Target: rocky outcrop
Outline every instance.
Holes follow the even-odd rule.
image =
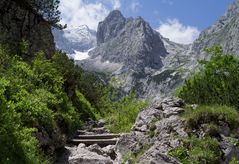
[[[16,0],[1,0],[0,5],[0,43],[9,44],[10,49],[14,52],[19,52],[20,47],[20,43],[24,40],[28,41],[29,45],[29,51],[32,56],[28,56],[29,60],[36,52],[41,51],[45,52],[46,55],[49,59],[55,50],[54,38],[51,32],[51,27],[41,16],[37,15],[27,8],[24,3]]]
[[[146,98],[151,98],[157,95],[162,96],[170,92],[183,81],[184,72],[178,70],[179,68],[191,69],[186,66],[184,67],[185,63],[190,55],[189,53],[185,53],[189,48],[189,46],[180,45],[172,42],[164,38],[156,31],[151,28],[149,24],[140,17],[134,18],[126,18],[117,10],[113,10],[105,19],[105,20],[99,23],[97,34],[97,47],[91,51],[89,53],[90,58],[82,61],[76,61],[84,68],[90,71],[110,73],[109,82],[111,84],[116,88],[120,89],[124,93],[128,93],[133,89],[137,91],[139,97]]]
[[[180,162],[176,159],[170,156],[170,152],[184,145],[193,136],[200,140],[210,137],[218,143],[218,148],[220,149],[210,151],[218,151],[219,156],[216,156],[221,163],[229,163],[234,158],[239,161],[239,147],[238,145],[239,139],[238,127],[231,128],[225,119],[216,118],[217,131],[213,131],[212,129],[208,128],[210,123],[200,122],[200,120],[193,129],[189,130],[188,127],[188,121],[186,117],[182,117],[181,114],[185,112],[185,110],[189,110],[181,99],[173,97],[168,97],[161,101],[157,101],[151,106],[140,112],[137,118],[130,134],[123,135],[116,146],[121,162],[135,163],[172,164],[179,164]],[[192,105],[192,110],[197,110],[197,105]]]
[[[99,23],[97,33],[97,44],[98,46],[103,43],[105,43],[116,37],[117,37],[119,31],[123,29],[125,25],[126,21],[126,18],[124,18],[120,11],[116,10],[114,10],[106,17],[104,21]]]
[[[109,147],[102,148],[97,145],[92,145],[88,147],[87,147],[83,144],[79,144],[78,147],[70,148],[72,147],[67,147],[68,151],[69,149],[71,153],[68,160],[69,164],[80,164],[78,163],[87,164],[113,164],[113,162],[109,155],[107,155],[107,152],[111,151],[115,148]]]
[[[143,153],[138,158],[136,162],[144,164],[145,163],[158,163],[162,164],[173,163],[179,163],[177,160],[167,155],[168,151],[172,149],[177,147],[180,143],[179,138],[188,136],[184,129],[184,120],[179,117],[179,114],[183,112],[184,102],[180,99],[175,98],[171,97],[165,99],[159,103],[156,103],[150,107],[142,111],[138,116],[130,134],[128,134],[122,137],[121,138],[118,143],[117,148],[121,154],[123,159],[129,154],[136,154],[139,152]],[[141,152],[142,149],[145,152]],[[130,160],[130,158],[126,160]],[[147,149],[144,148],[147,147]]]
[[[201,55],[204,48],[213,46],[215,44],[220,44],[225,52],[227,53],[231,53],[239,55],[239,42],[238,44],[239,36],[239,15],[238,17],[239,11],[239,0],[235,0],[230,6],[223,16],[214,24],[210,27],[202,32],[199,37],[193,44],[193,50],[196,55]]]
[[[157,69],[162,67],[161,57],[168,55],[162,41],[158,33],[151,28],[148,23],[144,21],[140,16],[134,19],[130,18],[128,19],[124,18],[119,10],[114,10],[106,17],[104,21],[99,23],[97,34],[97,47],[88,54],[93,58],[95,58],[100,56],[102,61],[106,61],[123,64],[123,68],[128,70],[132,69],[136,71],[142,70],[146,67]]]

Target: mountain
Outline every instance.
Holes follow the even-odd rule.
[[[225,13],[221,18],[219,18],[217,22],[202,32],[199,37],[193,44],[192,48],[194,52],[195,53],[199,55],[202,54],[202,50],[207,47],[211,47],[214,44],[220,44],[225,52],[227,53],[231,53],[239,55],[239,41],[238,43],[239,37],[239,15],[238,17],[239,11],[239,0],[235,0],[229,7]]]
[[[96,46],[96,33],[95,31],[88,28],[88,26],[84,25],[75,27],[71,26],[66,28],[67,29],[62,30],[54,29],[52,30],[57,48],[68,54],[74,54],[77,52],[83,52],[87,51],[92,48]]]
[[[183,66],[189,54],[185,51],[189,50],[190,46],[177,44],[172,42],[167,39],[162,37],[159,33],[151,28],[149,24],[140,17],[134,18],[125,18],[119,10],[114,10],[106,17],[104,21],[100,22],[98,28],[96,36],[97,42],[97,47],[91,51],[89,53],[90,58],[76,62],[84,68],[91,71],[108,73],[110,77],[110,83],[115,87],[127,93],[132,89],[137,91],[139,97],[145,98],[154,97],[157,95],[163,95],[164,93],[168,93],[183,81],[184,72],[178,69]]]
[[[163,97],[172,93],[174,89],[178,87],[187,77],[197,70],[198,66],[198,60],[211,58],[204,51],[205,48],[210,47],[215,44],[220,44],[226,53],[230,53],[239,54],[239,27],[238,29],[239,21],[239,0],[235,0],[232,4],[221,18],[219,18],[217,22],[202,32],[199,37],[194,43],[187,45],[177,44],[162,36],[156,31],[151,28],[149,24],[140,17],[134,18],[126,18],[117,10],[112,11],[103,21],[99,23],[97,32],[90,36],[97,37],[91,40],[87,39],[83,39],[78,42],[71,37],[67,37],[69,43],[61,45],[56,41],[59,48],[69,50],[68,53],[72,53],[76,50],[81,51],[87,50],[91,47],[96,47],[87,53],[87,59],[75,61],[85,69],[89,71],[97,72],[100,74],[104,73],[108,75],[109,83],[126,93],[133,89],[137,91],[138,97],[145,98]],[[66,30],[72,35],[77,34],[71,29]],[[86,44],[91,45],[84,49],[79,48]],[[75,42],[75,48],[70,43]],[[55,40],[60,40],[55,36]],[[66,44],[68,48],[63,48]],[[81,34],[79,38],[82,38]]]
[[[115,10],[110,13],[105,19],[104,21],[100,22],[98,27],[97,34],[97,47],[88,54],[93,58],[101,57],[101,61],[105,62],[108,61],[111,63],[121,63],[123,67],[122,69],[132,69],[136,71],[143,71],[146,67],[154,69],[158,69],[162,67],[161,57],[166,57],[167,53],[159,34],[150,27],[148,23],[144,21],[140,16],[134,19],[131,18],[127,19],[123,17],[119,10]]]

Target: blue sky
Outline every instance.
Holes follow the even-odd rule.
[[[122,6],[122,12],[127,16],[135,16],[139,15],[146,19],[151,25],[151,26],[155,28],[159,26],[160,21],[164,21],[167,19],[172,19],[176,18],[183,24],[192,26],[196,26],[200,30],[204,29],[216,21],[220,16],[224,14],[225,11],[228,7],[234,0],[140,0],[136,1],[142,6],[138,6],[138,10],[135,12],[124,7],[125,6],[129,6],[135,0],[129,1],[131,0],[123,0],[121,4]]]
[[[160,32],[164,36],[175,42],[188,44],[195,40],[199,34],[199,32],[211,25],[221,16],[223,15],[225,11],[228,7],[234,0],[61,0],[61,4],[60,9],[62,13],[62,22],[71,25],[76,26],[85,24],[91,28],[96,30],[98,22],[103,20],[110,11],[114,9],[120,9],[124,16],[129,17],[133,17],[140,16],[144,18],[152,27]]]

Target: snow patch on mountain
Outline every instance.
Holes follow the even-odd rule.
[[[84,25],[80,26],[70,26],[65,29],[61,30],[55,29],[52,30],[54,37],[55,42],[58,49],[68,54],[68,56],[72,57],[73,55],[74,59],[84,59],[88,57],[88,50],[91,49],[96,46],[96,31],[89,29],[88,26]]]
[[[87,51],[82,52],[80,51],[74,50],[74,53],[69,55],[70,57],[71,58],[77,61],[84,60],[84,59],[88,59],[90,57],[88,53],[90,53],[88,52],[92,50],[95,48],[92,48]]]

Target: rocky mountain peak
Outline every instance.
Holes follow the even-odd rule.
[[[97,45],[99,45],[103,43],[108,41],[116,36],[119,31],[120,30],[124,27],[126,20],[123,16],[119,10],[114,10],[109,13],[109,14],[105,19],[105,20],[99,23],[97,33]]]
[[[107,21],[117,20],[121,19],[125,19],[121,12],[118,10],[112,10],[105,19]]]
[[[235,0],[230,6],[222,17],[214,24],[213,25],[202,32],[197,40],[193,43],[193,47],[192,48],[195,54],[198,54],[198,56],[202,56],[204,48],[210,47],[214,45],[214,44],[218,44],[221,45],[225,53],[239,54],[239,47],[238,43],[239,35],[239,15],[238,17],[239,11],[239,0]]]
[[[118,63],[122,64],[125,70],[131,69],[136,70],[142,70],[146,67],[154,69],[157,69],[162,67],[161,57],[166,56],[167,52],[162,41],[160,36],[158,32],[154,31],[147,22],[140,17],[134,18],[125,18],[119,10],[114,10],[106,17],[104,21],[100,22],[98,26],[97,37],[97,46],[94,50],[90,52],[90,57],[95,58],[100,57],[102,62],[111,62]]]
[[[235,0],[229,7],[225,14],[226,17],[229,17],[236,16],[237,13],[238,15],[239,11],[239,0]]]
[[[96,33],[95,31],[90,29],[87,25],[82,25],[80,26],[70,26],[63,30],[55,29],[52,30],[57,48],[68,54],[74,54],[76,50],[77,51],[83,52],[87,51],[92,48],[96,46]]]

